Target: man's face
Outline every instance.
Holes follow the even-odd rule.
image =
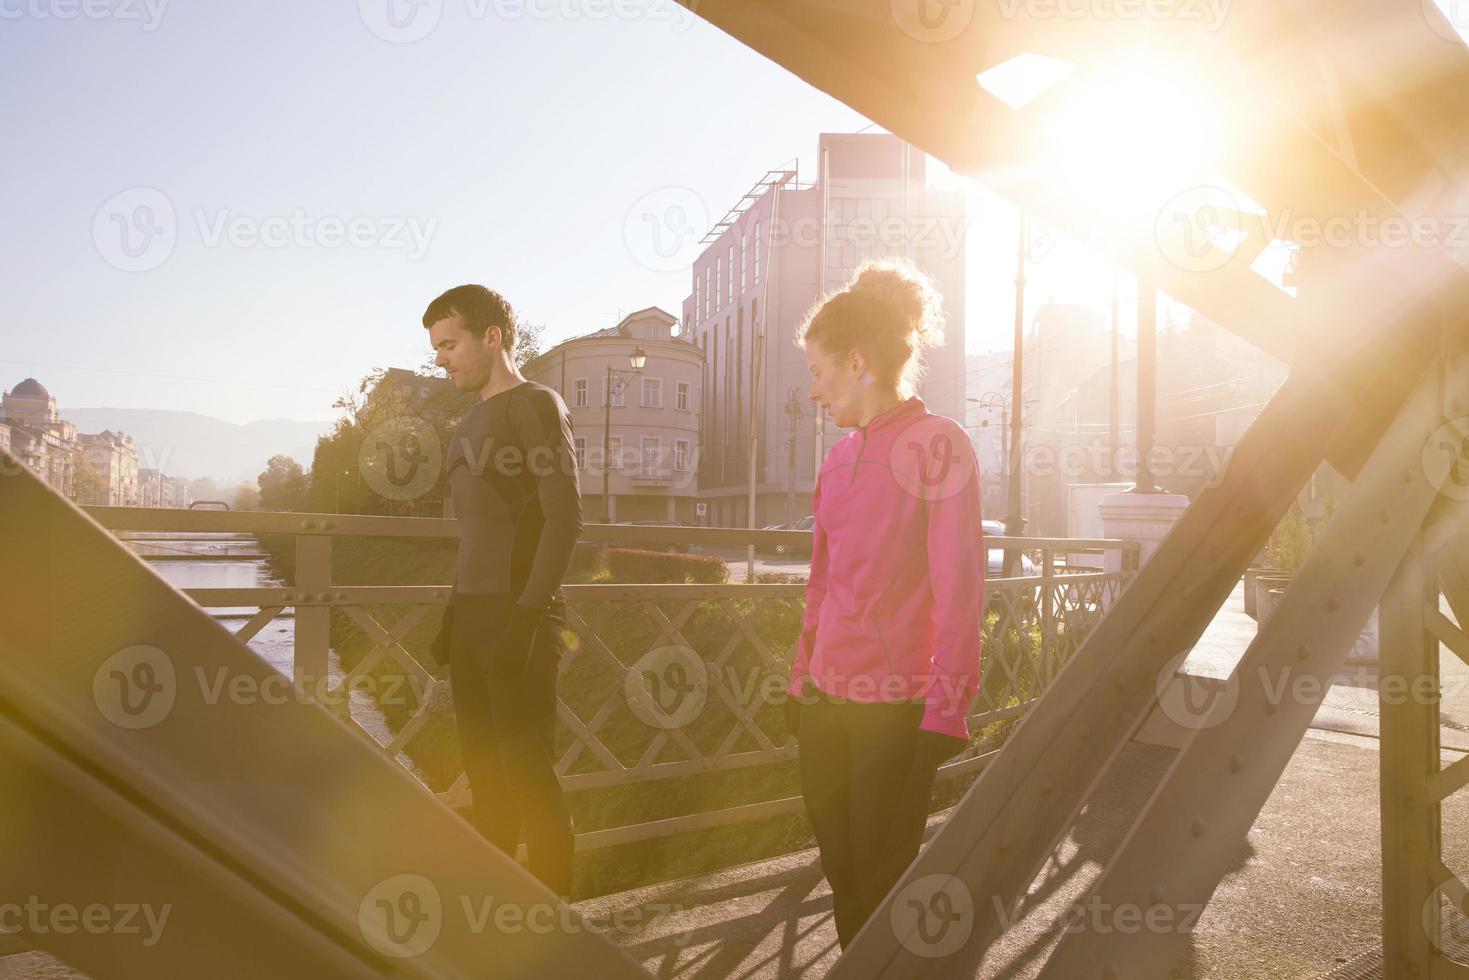
[[[500,331],[493,327],[480,336],[467,329],[459,315],[455,314],[431,324],[429,331],[430,342],[435,351],[435,365],[445,370],[460,391],[481,391],[489,384],[491,377],[491,365],[499,345]]]

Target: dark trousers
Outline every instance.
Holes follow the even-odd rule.
[[[800,766],[805,807],[817,839],[823,870],[833,893],[834,916],[839,942],[846,948],[916,856],[921,846],[937,764],[920,758],[918,733],[924,710],[923,703],[855,703],[818,695],[802,705],[799,723]]]
[[[455,594],[450,673],[462,759],[473,795],[473,823],[492,844],[514,859],[521,838],[526,842],[529,870],[559,896],[568,896],[572,887],[573,823],[554,767],[557,670],[562,652],[561,632],[565,627],[565,604],[555,600],[536,636],[533,651],[524,671],[516,664],[508,670],[495,641],[506,624],[515,596]]]

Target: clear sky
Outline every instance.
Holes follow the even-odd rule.
[[[869,121],[664,0],[295,0],[0,0],[0,97],[9,152],[0,156],[6,228],[0,239],[0,387],[35,374],[66,407],[182,408],[238,422],[264,418],[327,419],[333,401],[373,367],[419,365],[428,352],[419,318],[427,301],[447,286],[474,280],[502,290],[530,320],[546,323],[548,342],[613,324],[621,311],[657,304],[679,315],[688,272],[662,271],[626,233],[638,202],[689,201],[715,219],[765,170],[800,159],[803,180],[812,178],[817,132],[861,130]],[[978,189],[972,195],[969,349],[1007,347],[1013,309],[1014,210]],[[1063,247],[1032,276],[1032,306],[1049,296],[1106,307],[1111,271]]]

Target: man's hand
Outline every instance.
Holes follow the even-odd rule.
[[[530,662],[538,630],[545,615],[545,610],[521,605],[517,603],[512,608],[505,626],[495,641],[490,653],[489,663],[486,673],[490,676],[514,676],[524,673]]]

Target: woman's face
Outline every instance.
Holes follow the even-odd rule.
[[[806,343],[804,350],[811,376],[809,399],[827,409],[837,426],[845,428],[855,427],[860,421],[864,386],[860,380],[866,368],[865,360],[860,351],[850,351],[838,356],[827,351],[819,343]]]

